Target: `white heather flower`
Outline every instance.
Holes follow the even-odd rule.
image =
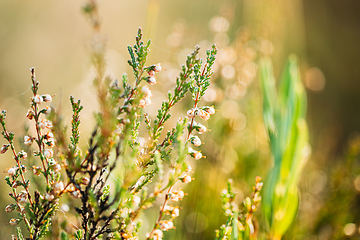
[[[151,105],[151,101],[150,97],[145,97],[144,101],[145,99],[145,104],[146,106]]]
[[[154,77],[155,75],[155,71],[152,70],[151,69],[148,73],[149,76]]]
[[[179,216],[179,208],[174,208],[174,209],[171,214],[171,217],[174,218],[175,218]]]
[[[51,129],[53,126],[51,121],[47,120],[45,122],[46,124],[46,128]]]
[[[141,200],[141,198],[137,196],[133,196],[132,201],[132,203],[136,206],[138,206],[140,204]]]
[[[41,129],[45,129],[47,125],[46,122],[46,120],[45,119],[41,119],[38,123],[38,125]]]
[[[197,160],[201,159],[202,157],[202,153],[199,151],[193,153],[193,157]]]
[[[51,95],[47,94],[43,95],[42,96],[43,100],[46,102],[51,102],[52,100],[52,99]]]
[[[196,110],[195,109],[191,109],[187,111],[187,116],[190,118],[195,118],[196,112]]]
[[[188,173],[191,172],[192,168],[190,164],[187,164],[186,172]]]
[[[46,192],[45,199],[48,201],[52,201],[54,199],[54,195],[47,193]]]
[[[166,231],[173,228],[173,222],[169,220],[162,220],[164,221],[160,221],[160,228],[162,231]]]
[[[210,107],[206,109],[206,112],[211,115],[213,115],[215,113],[215,109],[212,107]]]
[[[156,83],[156,78],[153,76],[151,76],[147,78],[147,82],[151,85],[157,84]]]
[[[178,190],[177,195],[178,193],[179,198],[182,199],[185,195],[185,194],[182,190]]]
[[[199,129],[198,130],[199,133],[201,134],[207,131],[207,129],[204,125],[200,124],[197,125],[199,126],[200,125]]]
[[[161,240],[163,236],[163,232],[159,229],[157,229],[154,231],[153,238],[155,240]]]
[[[62,169],[61,168],[60,164],[56,164],[54,167],[54,171],[57,172],[58,172]]]
[[[11,212],[15,209],[15,205],[13,204],[9,204],[11,205],[6,206],[5,211],[6,213],[10,213]]]
[[[18,153],[18,157],[19,157],[24,160],[27,158],[27,153],[26,152],[22,150],[22,151]]]
[[[14,226],[18,224],[19,220],[14,218],[13,218],[9,221],[10,225]]]
[[[51,108],[49,106],[45,106],[42,110],[44,113],[45,114],[50,114],[51,112]]]
[[[9,169],[8,168],[7,172],[9,176],[14,176],[16,173],[16,169],[17,168],[13,167]]]
[[[202,119],[206,121],[209,120],[210,116],[211,115],[207,112],[203,110],[199,110],[197,113],[198,116],[202,118]]]
[[[32,137],[28,136],[24,136],[24,144],[27,145],[31,145],[33,141]]]
[[[76,190],[77,191],[72,191],[71,194],[74,198],[79,198],[80,196],[80,191]]]
[[[54,192],[57,193],[61,192],[64,188],[64,185],[62,181],[58,182],[57,181],[54,185]]]
[[[44,152],[44,156],[47,158],[52,158],[53,156],[53,150],[51,149],[45,149]]]
[[[154,71],[156,72],[160,72],[162,70],[161,63],[159,63],[155,65]]]
[[[190,138],[190,142],[196,146],[197,147],[201,145],[202,143],[199,137],[197,136],[193,136]]]
[[[1,154],[4,154],[8,149],[10,145],[8,144],[4,144],[1,148],[0,150]]]
[[[182,180],[183,183],[187,183],[186,184],[191,182],[192,180],[191,176],[189,175],[185,176]]]
[[[40,104],[43,100],[43,98],[41,96],[37,95],[32,98],[35,103]]]
[[[21,204],[25,204],[27,199],[24,197],[20,198],[20,200],[18,202]]]
[[[144,97],[151,97],[152,95],[151,91],[148,86],[144,86],[141,88],[141,92],[146,96]]]
[[[139,107],[144,108],[146,106],[146,102],[145,99],[140,99],[139,103]]]
[[[46,139],[54,138],[54,136],[52,132],[50,131],[47,132],[45,138],[46,136]]]
[[[80,181],[80,183],[84,185],[88,185],[90,181],[89,178],[85,177],[82,177]]]

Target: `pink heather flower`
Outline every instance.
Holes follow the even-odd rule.
[[[9,222],[11,226],[15,226],[16,225],[19,223],[19,220],[14,218],[12,218]]]
[[[22,150],[22,151],[18,153],[18,157],[19,157],[24,160],[27,158],[27,153],[26,152]]]
[[[51,149],[45,149],[44,152],[44,156],[47,158],[52,158],[53,156],[53,150]]]
[[[35,103],[40,104],[43,100],[43,98],[41,96],[37,95],[32,98]]]
[[[52,100],[52,99],[51,95],[47,94],[43,95],[42,94],[42,99],[46,102],[51,102]]]
[[[162,70],[161,63],[159,63],[155,65],[154,71],[156,72],[160,72]]]
[[[154,76],[150,76],[147,78],[147,82],[151,85],[157,84],[156,83],[156,78]]]
[[[24,136],[24,144],[27,145],[31,145],[33,141],[32,137],[28,136]]]

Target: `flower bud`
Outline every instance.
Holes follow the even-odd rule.
[[[14,226],[18,224],[20,220],[18,219],[12,218],[9,222],[11,226]]]
[[[56,182],[53,187],[54,188],[54,192],[57,193],[61,192],[64,188],[64,186],[63,182],[59,181],[61,182]]]
[[[15,204],[11,204],[7,206],[6,205],[5,212],[8,213],[9,213],[13,211],[16,207],[16,205]]]
[[[76,191],[72,191],[71,194],[74,198],[79,198],[80,196],[80,191],[78,190],[74,190]]]
[[[24,136],[24,144],[27,145],[31,145],[33,141],[33,138],[29,136]]]
[[[89,178],[85,177],[83,177],[80,179],[80,183],[84,185],[88,185],[90,181]]]
[[[54,199],[54,195],[47,193],[46,192],[45,199],[48,201],[52,201]]]
[[[148,74],[150,77],[154,77],[155,75],[155,71],[151,70],[149,72],[148,70]]]
[[[3,154],[7,151],[10,146],[10,144],[5,144],[1,147],[0,152],[2,154]]]
[[[32,110],[28,110],[26,116],[29,120],[32,120],[34,116],[34,112]]]

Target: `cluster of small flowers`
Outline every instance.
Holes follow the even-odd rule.
[[[149,76],[146,79],[147,82],[151,85],[153,85],[157,83],[156,81],[155,74],[156,73],[161,71],[162,69],[161,64],[159,63],[154,65],[153,65],[148,68],[148,72],[147,72]]]
[[[191,128],[196,130],[199,134],[201,134],[207,131],[206,127],[200,123],[196,123],[194,120],[195,117],[198,116],[204,120],[206,121],[209,120],[210,116],[214,114],[216,110],[212,107],[204,107],[200,108],[193,108],[189,110],[188,109],[187,115],[191,120],[188,125],[192,127]],[[197,151],[189,147],[188,150],[189,155],[196,159],[197,160],[201,159],[203,156],[201,152],[202,151]],[[202,143],[199,137],[194,135],[190,135],[189,138],[190,143],[192,143],[195,147],[199,147]]]
[[[155,74],[156,73],[161,71],[162,69],[161,64],[159,63],[154,65],[153,65],[148,68],[148,72],[147,72],[149,76],[146,79],[147,83],[148,83],[151,85],[153,85],[157,83],[156,81]],[[142,108],[151,104],[151,99],[152,95],[151,91],[148,86],[143,86],[141,89],[141,93],[143,94],[143,97],[144,98],[140,99],[139,106]]]

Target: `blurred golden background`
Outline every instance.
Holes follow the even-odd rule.
[[[360,217],[355,215],[360,211],[360,175],[359,148],[360,112],[357,107],[360,100],[360,13],[360,3],[353,1],[315,0],[258,0],[212,0],[182,1],[146,0],[129,1],[109,0],[99,2],[103,33],[107,36],[107,48],[108,74],[119,79],[123,72],[131,73],[126,61],[128,57],[126,46],[133,43],[138,26],[142,26],[146,38],[153,39],[148,64],[161,62],[166,71],[158,74],[160,85],[154,87],[154,103],[148,111],[155,111],[165,94],[173,85],[180,66],[197,43],[203,52],[214,42],[219,46],[219,52],[212,86],[205,99],[209,105],[214,105],[219,111],[207,124],[212,131],[203,137],[202,153],[208,157],[194,163],[195,181],[186,188],[187,196],[182,204],[181,218],[175,220],[176,229],[165,234],[168,239],[212,239],[215,231],[225,220],[221,213],[220,192],[226,185],[228,177],[234,178],[240,201],[250,193],[256,175],[265,176],[272,162],[262,121],[261,97],[256,76],[258,55],[270,55],[274,61],[275,75],[279,75],[286,57],[295,52],[300,59],[301,70],[308,97],[308,120],[313,155],[305,168],[301,185],[302,199],[298,218],[284,239],[360,239]],[[30,81],[29,68],[35,66],[42,93],[57,94],[54,100],[54,106],[61,109],[67,123],[71,118],[69,95],[82,99],[83,106],[81,131],[87,137],[93,122],[93,113],[96,108],[96,98],[92,90],[92,71],[89,50],[91,30],[81,11],[84,1],[42,1],[1,0],[0,5],[0,108],[8,111],[8,127],[19,137],[23,136],[23,126],[30,96]],[[0,239],[7,239],[14,230],[7,224],[11,216],[2,211],[0,215],[1,232]],[[0,184],[0,208],[4,209],[11,200],[8,196],[8,188],[3,180]],[[7,155],[0,155],[0,165],[3,170],[13,165],[11,157]],[[185,99],[182,109],[185,115],[187,108]],[[2,179],[6,176],[1,172]]]

